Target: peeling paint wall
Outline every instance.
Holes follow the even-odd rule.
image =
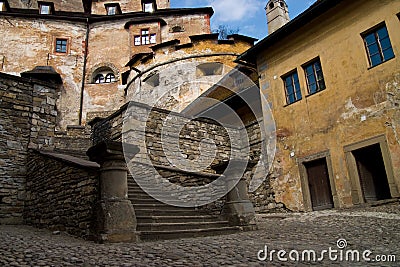
[[[210,22],[210,16],[207,14],[195,14],[197,15],[179,16],[172,16],[165,18],[167,25],[161,28],[161,35],[164,41],[169,40],[177,39],[181,41],[181,43],[186,43],[190,42],[189,36],[194,35],[211,33]],[[179,31],[174,30],[177,25],[182,29]]]
[[[0,56],[3,57],[2,72],[18,75],[22,72],[31,70],[36,66],[52,66],[57,72],[61,74],[64,84],[61,96],[57,103],[57,108],[60,112],[59,117],[59,125],[63,126],[67,124],[78,124],[79,101],[84,57],[82,43],[85,39],[85,29],[84,25],[62,21],[35,19],[13,18],[10,17],[6,18],[2,17],[0,20],[0,32],[3,44],[7,44],[0,47]],[[55,42],[56,38],[66,38],[70,42],[68,54],[55,53]]]
[[[133,66],[142,72],[142,75],[137,76],[137,72],[132,70],[129,78],[130,82],[128,87],[126,101],[132,100],[161,108],[180,112],[184,109],[211,87],[219,81],[230,71],[237,65],[233,62],[237,56],[252,46],[248,43],[236,41],[231,44],[221,44],[216,40],[206,40],[208,39],[193,43],[193,46],[176,50],[174,45],[161,48],[155,51],[153,58],[143,63],[139,62]],[[196,67],[200,64],[214,62],[221,64],[221,72],[217,74],[208,76],[200,73]],[[155,86],[151,77],[158,74],[158,82]]]
[[[350,176],[343,147],[383,135],[387,139],[394,176],[398,189],[400,189],[400,176],[399,111],[399,93],[400,45],[399,19],[396,14],[400,9],[400,1],[370,1],[345,1],[321,16],[315,19],[308,25],[299,29],[262,53],[258,57],[258,68],[261,76],[260,83],[263,92],[268,98],[272,107],[277,126],[278,147],[275,162],[275,170],[280,176],[271,182],[277,203],[283,203],[291,210],[305,210],[304,194],[300,176],[299,165],[302,159],[328,150],[331,158],[333,173],[332,179],[336,188],[338,201],[337,207],[348,207],[353,205]],[[380,65],[370,68],[363,40],[360,34],[382,22],[385,21],[396,57]],[[313,95],[308,95],[305,76],[302,65],[318,57],[320,58],[326,85],[326,89]],[[281,77],[295,69],[298,73],[303,99],[287,106],[283,81]]]

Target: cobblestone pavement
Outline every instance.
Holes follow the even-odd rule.
[[[37,229],[26,226],[8,226],[0,225],[0,266],[306,266],[310,265],[337,266],[366,266],[366,262],[347,262],[344,255],[342,260],[330,261],[328,253],[324,254],[324,262],[314,262],[308,261],[300,263],[289,259],[289,255],[296,259],[296,253],[290,251],[297,250],[301,259],[304,250],[313,250],[317,251],[317,257],[321,257],[322,250],[326,250],[330,247],[338,252],[332,252],[332,257],[337,256],[340,260],[340,251],[345,255],[348,250],[359,250],[361,254],[366,250],[371,250],[372,254],[367,257],[373,259],[378,255],[395,255],[397,262],[373,263],[368,266],[400,266],[400,207],[398,202],[383,206],[346,210],[336,210],[308,213],[282,214],[266,215],[258,217],[260,230],[230,235],[178,240],[140,243],[136,244],[98,244],[78,239],[63,233],[56,235],[49,231]],[[261,250],[265,250],[267,244],[269,256],[271,250],[284,250],[288,253],[282,256],[288,258],[287,262],[278,261],[277,253],[273,254],[273,263],[268,258],[264,261],[259,260],[257,254],[263,259],[265,252],[257,253]],[[340,239],[346,239],[347,247],[339,250],[337,242]]]

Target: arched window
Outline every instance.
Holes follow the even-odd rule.
[[[115,75],[112,73],[108,73],[105,78],[105,83],[108,83],[115,82]]]
[[[100,83],[104,83],[104,78],[103,74],[97,74],[94,79],[94,83],[98,84]]]
[[[92,81],[92,82],[96,84],[111,83],[116,82],[117,80],[113,70],[109,67],[100,67],[93,73],[92,77],[94,77]]]
[[[270,10],[271,9],[274,8],[274,3],[272,1],[269,5]]]

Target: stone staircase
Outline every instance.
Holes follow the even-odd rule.
[[[132,177],[128,177],[128,197],[134,208],[137,220],[137,230],[140,236],[140,239],[144,241],[153,240],[175,239],[180,238],[196,237],[214,235],[229,234],[239,232],[240,228],[236,226],[230,226],[228,221],[224,219],[222,215],[211,215],[203,210],[195,208],[187,208],[171,206],[163,203],[151,197],[138,186]]]

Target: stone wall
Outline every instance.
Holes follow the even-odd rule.
[[[59,152],[69,154],[67,155],[72,155],[83,158],[87,158],[86,151],[91,147],[90,132],[90,128],[83,126],[67,126],[67,131],[57,131],[56,133],[55,140],[54,144],[55,146],[54,150]]]
[[[192,120],[177,113],[157,108],[152,108],[142,103],[131,102],[129,109],[127,104],[118,111],[106,119],[92,121],[92,134],[93,146],[105,140],[122,141],[122,135],[123,131],[126,137],[133,139],[128,141],[134,145],[138,145],[141,150],[135,158],[142,159],[148,155],[153,165],[160,165],[169,167],[173,167],[167,159],[162,146],[161,135],[162,131],[173,134],[168,135],[171,139],[175,141],[179,140],[179,145],[180,153],[173,155],[167,154],[173,160],[186,159],[193,162],[194,166],[199,159],[200,154],[212,156],[216,153],[215,158],[209,169],[202,171],[216,173],[211,167],[218,165],[222,162],[227,162],[231,156],[232,150],[239,156],[241,145],[241,134],[246,133],[238,128],[233,128],[224,127],[210,120],[200,119],[196,119]],[[123,125],[126,110],[129,110],[130,115]],[[179,132],[179,136],[175,134],[175,128],[183,126]],[[202,142],[206,145],[200,152],[199,147]],[[165,123],[167,117],[171,120],[166,126]],[[210,144],[215,143],[215,148]]]
[[[53,230],[66,231],[71,234],[85,238],[92,238],[95,230],[95,204],[98,198],[98,184],[97,171],[99,166],[95,163],[51,152],[41,152],[34,150],[30,150],[27,164],[26,191],[26,198],[24,212],[24,221],[28,224],[38,227],[45,227]]]
[[[57,113],[55,109],[55,103],[59,90],[50,84],[39,82],[32,82],[26,79],[0,73],[0,110],[1,114],[0,119],[0,223],[18,223],[22,222],[22,215],[23,207],[27,153],[28,147],[35,148],[41,148],[52,147],[54,140],[54,131]]]
[[[196,185],[205,185],[218,178],[223,171],[218,167],[224,165],[232,158],[244,158],[242,151],[242,134],[246,134],[246,131],[238,128],[222,126],[210,120],[200,119],[190,119],[176,113],[156,108],[151,109],[148,105],[132,102],[130,107],[126,106],[106,119],[98,121],[92,121],[93,128],[92,137],[94,145],[106,140],[121,141],[138,146],[140,150],[129,164],[135,171],[131,174],[136,177],[140,177],[144,185],[153,188],[157,185],[163,188],[175,188],[170,184],[165,183],[166,179],[173,183],[185,186],[190,188]],[[180,200],[187,201],[191,198],[186,191],[177,193],[176,197]],[[214,211],[223,206],[220,202],[206,208]],[[164,145],[177,144],[169,153]],[[124,118],[124,112],[129,112],[129,116]],[[161,137],[162,131],[166,131],[166,136]],[[169,124],[164,123],[169,116]],[[216,191],[212,195],[221,193]],[[157,181],[152,180],[155,176]]]

